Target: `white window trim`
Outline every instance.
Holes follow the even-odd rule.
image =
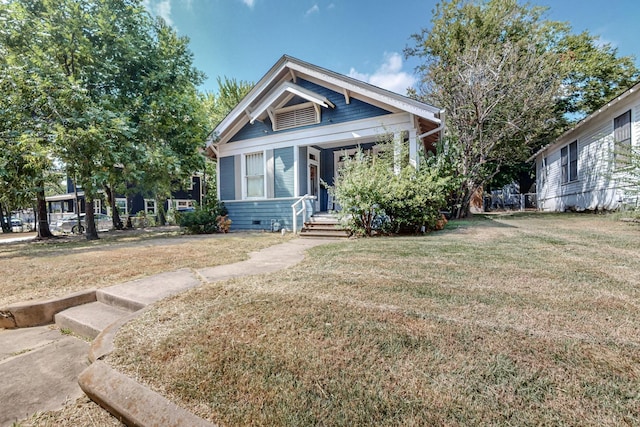
[[[580,151],[580,147],[577,139],[565,145],[560,149],[560,175],[561,185],[568,185],[579,181],[579,173],[580,169],[579,165]],[[567,151],[567,178],[565,182],[563,173],[562,152],[565,148]],[[571,176],[571,168],[572,160],[575,160],[576,164],[576,172],[574,177]],[[575,159],[572,158],[571,153],[571,145],[575,143],[576,149],[576,154]]]
[[[144,199],[144,210],[145,214],[149,214],[156,215],[157,213],[157,204],[155,199]],[[149,208],[148,203],[151,202],[153,203],[153,213],[149,212]]]
[[[191,208],[195,206],[195,201],[192,199],[170,199],[170,207],[176,210],[182,208]]]
[[[267,174],[266,161],[266,151],[256,151],[248,153],[243,153],[241,157],[241,175],[242,197],[243,200],[261,200],[266,199],[267,189],[267,185],[266,178]],[[247,197],[247,186],[246,163],[246,157],[254,154],[258,154],[261,153],[263,158],[263,197]]]
[[[96,214],[101,213],[102,201],[103,200],[97,199],[93,201],[94,205],[94,210],[93,208],[94,214]]]
[[[116,198],[116,208],[120,209],[119,208],[118,202],[124,202],[124,212],[121,213],[125,215],[129,213],[128,206],[128,200],[125,198]]]
[[[313,164],[316,168],[317,178],[317,188],[316,186],[317,197],[314,208],[318,212],[320,209],[321,182],[320,175],[320,150],[316,149],[312,147],[308,147],[307,158],[307,169],[306,173],[307,187],[307,194],[311,195],[313,193],[312,188],[310,177],[310,168]]]
[[[630,129],[629,142],[628,144],[630,149],[633,150],[634,146],[634,109],[630,108],[617,115],[613,117],[612,124],[613,128],[612,133],[613,138],[612,138],[614,158],[613,162],[614,164],[614,169],[619,169],[618,163],[621,162],[617,159],[619,155],[617,146],[622,142],[615,139],[616,129],[615,121],[624,115],[629,114],[629,123]]]

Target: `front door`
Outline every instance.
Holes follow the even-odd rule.
[[[320,211],[320,179],[319,174],[320,158],[320,154],[319,150],[309,147],[308,152],[308,174],[307,179],[308,185],[307,194],[316,198],[314,206],[314,211],[316,212]]]

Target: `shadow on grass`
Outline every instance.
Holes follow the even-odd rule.
[[[514,226],[497,221],[499,218],[493,215],[478,214],[469,218],[461,219],[453,219],[449,221],[441,232],[453,232],[459,230],[474,228],[515,228]]]
[[[63,256],[78,251],[101,251],[140,244],[160,239],[175,239],[176,245],[189,238],[177,231],[147,231],[111,231],[107,233],[100,233],[100,238],[96,240],[86,240],[85,236],[75,235],[58,235],[46,240],[33,240],[7,243],[0,246],[0,259],[8,259],[24,257],[52,257]]]

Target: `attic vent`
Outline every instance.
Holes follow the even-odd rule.
[[[280,109],[275,112],[275,123],[274,130],[280,130],[320,123],[320,108],[315,104],[310,102]]]

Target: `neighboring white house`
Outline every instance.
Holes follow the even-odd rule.
[[[637,84],[591,114],[562,135],[557,140],[541,149],[532,157],[536,163],[536,181],[538,208],[543,211],[592,210],[616,210],[623,203],[637,204],[637,189],[631,188],[621,179],[619,170],[622,163],[619,158],[622,146],[638,148],[640,143],[640,84]]]

